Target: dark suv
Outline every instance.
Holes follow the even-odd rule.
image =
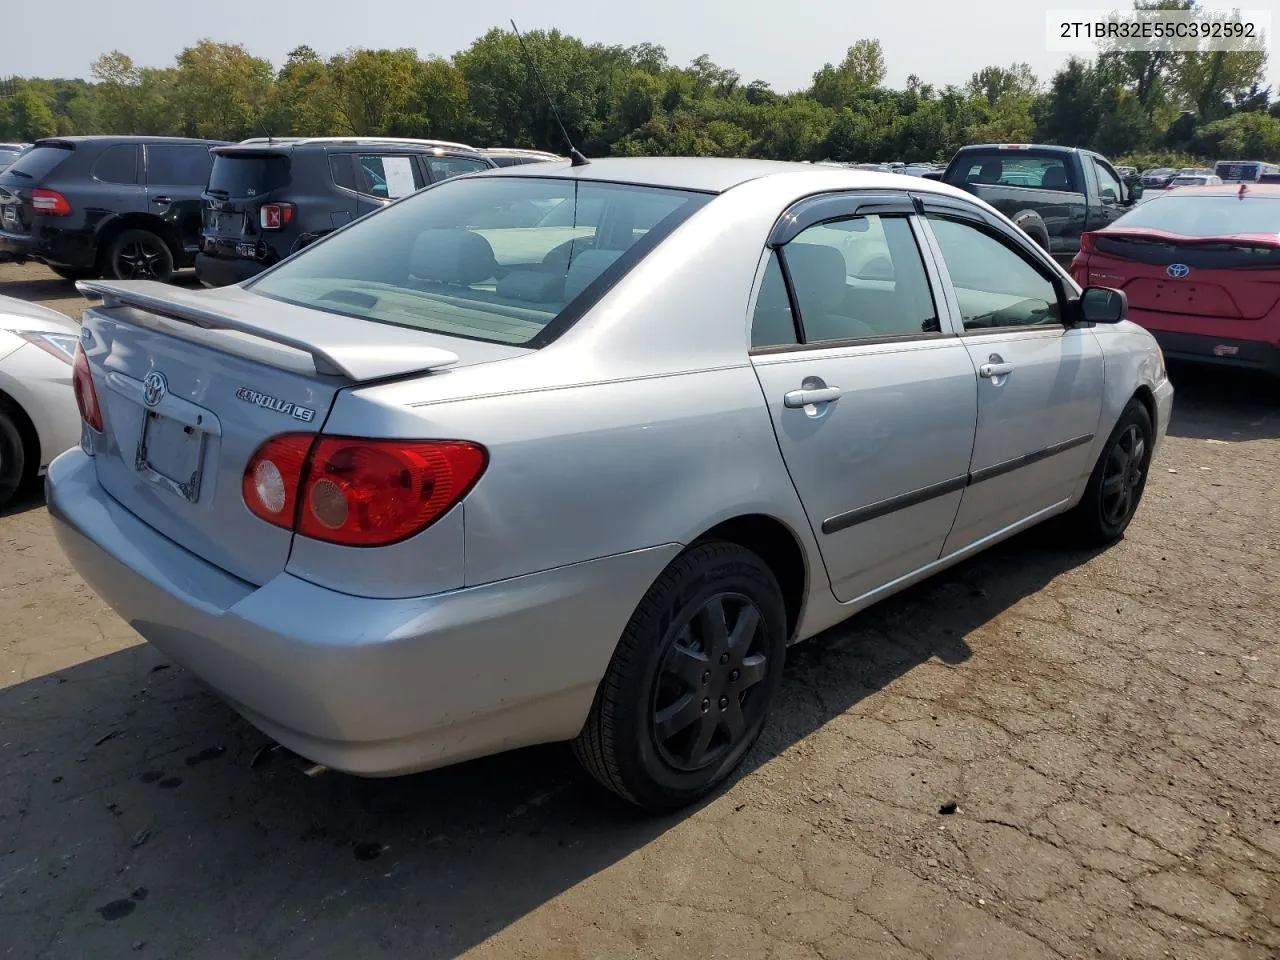
[[[105,275],[114,278],[168,280],[176,268],[192,265],[200,241],[201,195],[213,163],[209,151],[221,141],[158,137],[97,136],[39,139],[0,174],[0,262],[33,260],[44,263],[64,278],[75,279]]]
[[[215,149],[213,167],[204,196],[203,244],[196,261],[197,276],[205,285],[220,286],[244,281],[311,242],[353,220],[438,180],[495,167],[497,163],[469,145],[440,141],[348,137],[344,138],[258,138]]]

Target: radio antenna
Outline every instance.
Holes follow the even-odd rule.
[[[512,18],[511,24],[529,68],[535,79],[542,95],[547,101],[555,121],[564,140],[568,146],[571,160],[571,166],[578,167],[589,163],[588,159],[577,149],[567,131],[554,101],[548,93],[533,59],[528,50],[523,37]]]

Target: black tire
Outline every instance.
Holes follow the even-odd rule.
[[[1066,517],[1066,528],[1073,538],[1085,546],[1106,546],[1122,537],[1138,508],[1148,476],[1153,449],[1154,431],[1150,415],[1141,401],[1132,398],[1126,406],[1105,445],[1093,470],[1081,501]]]
[[[1035,243],[1047,252],[1051,249],[1047,227],[1040,216],[1033,211],[1026,211],[1016,215],[1013,219],[1014,224],[1024,231]]]
[[[168,282],[172,277],[174,270],[173,254],[164,239],[148,230],[133,228],[122,231],[109,242],[104,255],[103,274],[113,279],[141,279]]]
[[[70,281],[95,278],[100,275],[99,271],[93,268],[76,268],[50,265],[49,269],[61,278]]]
[[[22,485],[27,476],[28,468],[26,453],[21,433],[4,406],[0,403],[0,506],[5,505]]]
[[[642,808],[658,811],[686,806],[709,793],[735,769],[759,736],[781,681],[787,642],[787,620],[782,594],[770,569],[756,554],[734,543],[710,541],[693,545],[672,562],[648,591],[629,621],[598,691],[586,724],[573,745],[576,756],[589,773],[605,787]],[[722,632],[715,630],[717,608]],[[668,733],[659,734],[660,719]]]

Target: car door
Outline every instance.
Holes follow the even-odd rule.
[[[834,595],[842,602],[857,599],[936,560],[954,520],[965,482],[976,425],[976,375],[968,354],[932,296],[939,280],[921,251],[911,204],[907,196],[879,197],[849,194],[809,198],[785,213],[771,239],[753,312],[750,355],[772,418],[779,447],[819,544]]]
[[[1100,199],[1096,206],[1091,206],[1088,229],[1093,230],[1101,229],[1123,216],[1129,208],[1125,204],[1127,193],[1118,175],[1103,161],[1091,154],[1081,154],[1082,163],[1086,170],[1086,176],[1092,180],[1091,186],[1094,194]]]
[[[208,183],[213,161],[209,146],[201,144],[151,144],[144,146],[146,191],[150,211],[169,223],[187,253],[192,256],[198,251],[203,227],[202,194]]]
[[[969,203],[925,198],[927,231],[943,277],[950,308],[962,327],[961,340],[977,370],[977,431],[966,489],[943,554],[949,554],[1057,506],[1070,497],[1092,465],[1092,443],[1100,421],[1103,390],[1103,361],[1100,345],[1089,328],[1063,326],[1066,295],[1074,293],[1033,244]]]

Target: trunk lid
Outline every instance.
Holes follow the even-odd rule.
[[[30,234],[35,212],[32,202],[32,191],[42,186],[47,177],[63,162],[73,154],[74,144],[67,141],[47,140],[38,142],[24,153],[0,174],[0,231],[11,234],[26,235]]]
[[[294,534],[255,517],[242,502],[241,481],[249,458],[266,439],[282,433],[320,432],[337,392],[354,384],[443,368],[463,361],[443,345],[461,342],[283,303],[234,287],[208,291],[188,291],[152,282],[79,282],[81,291],[104,302],[85,311],[82,337],[102,412],[104,432],[93,439],[98,480],[112,497],[163,535],[244,581],[260,585],[285,568]],[[527,351],[463,341],[469,364]]]
[[[1280,299],[1280,237],[1264,236],[1183,238],[1157,232],[1108,230],[1093,234],[1089,270],[1091,281],[1123,288],[1132,308],[1197,317],[1254,320],[1268,316]]]
[[[202,227],[205,253],[228,258],[255,256],[255,248],[263,233],[259,221],[260,208],[285,193],[291,184],[291,159],[286,151],[231,149],[215,152],[209,181],[203,196]]]

